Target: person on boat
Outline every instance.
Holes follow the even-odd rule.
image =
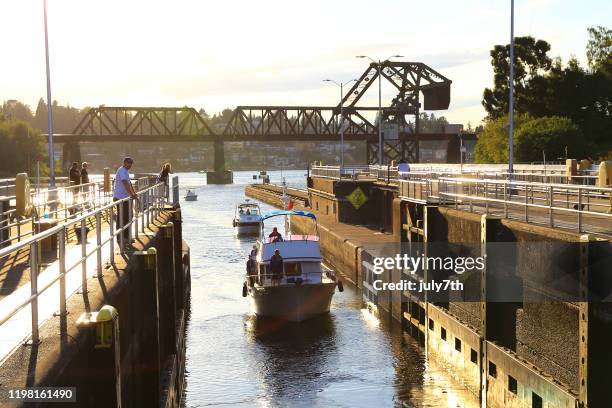
[[[283,273],[283,259],[278,249],[276,249],[273,255],[270,260],[270,267],[272,284],[279,284]]]
[[[251,213],[250,209],[247,208],[246,213],[246,215],[251,215]]]
[[[252,249],[250,253],[250,256],[254,258],[253,259],[256,257],[258,252],[257,245],[253,245]]]
[[[272,232],[269,234],[269,238],[270,242],[274,243],[275,242],[280,242],[283,240],[282,236],[278,231],[277,227],[274,227]]]
[[[247,276],[249,283],[250,286],[252,286],[254,282],[255,270],[255,263],[253,255],[249,255],[248,260],[246,264],[246,270]]]
[[[242,215],[244,214],[244,211],[241,207],[239,210],[239,214]]]

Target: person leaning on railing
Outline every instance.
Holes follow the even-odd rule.
[[[88,201],[89,197],[88,198],[90,189],[88,185],[90,181],[89,179],[88,170],[88,164],[87,162],[83,162],[81,166],[80,175],[80,182],[82,186],[81,189],[84,196],[84,201]]]
[[[130,157],[126,157],[123,162],[123,165],[117,169],[114,186],[113,197],[113,201],[118,201],[130,197],[135,200],[138,200],[136,193],[130,179],[129,169],[133,166],[133,159]],[[129,201],[126,200],[116,205],[117,216],[116,217],[116,226],[117,230],[130,223],[132,215],[129,210],[130,210]],[[130,231],[127,227],[122,233],[117,235],[117,241],[121,246],[121,234],[123,237],[123,244],[126,245],[130,243]]]
[[[164,184],[164,197],[168,198],[169,194],[169,174],[173,172],[172,171],[171,164],[167,162],[163,164],[160,172],[158,176],[157,177],[157,182],[163,182]]]

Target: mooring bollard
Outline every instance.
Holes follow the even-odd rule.
[[[160,242],[158,256],[159,256],[158,281],[158,291],[160,322],[159,326],[160,330],[160,351],[163,359],[176,352],[176,316],[175,293],[175,267],[173,230],[174,226],[171,221],[166,224],[160,226]]]
[[[160,385],[161,362],[160,355],[160,336],[159,327],[157,274],[158,266],[157,252],[155,248],[149,248],[148,250],[135,252],[133,257],[134,267],[131,271],[132,275],[131,302],[130,307],[135,317],[134,323],[140,321],[140,327],[134,329],[134,333],[131,341],[138,345],[138,351],[134,357],[134,367],[135,389],[131,396],[133,400],[130,406],[139,407],[157,407],[161,398]]]
[[[82,314],[77,321],[77,327],[81,330],[86,331],[87,356],[82,359],[83,368],[82,372],[87,376],[83,382],[87,388],[87,392],[79,392],[79,402],[89,407],[121,407],[121,376],[120,353],[119,318],[117,310],[113,306],[105,305],[97,312]]]

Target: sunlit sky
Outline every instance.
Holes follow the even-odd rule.
[[[53,100],[79,107],[100,105],[163,106],[192,106],[213,113],[239,105],[336,105],[339,99],[339,89],[321,81],[326,78],[343,81],[358,77],[366,69],[367,61],[355,58],[359,53],[382,59],[394,54],[404,55],[403,60],[424,62],[453,81],[450,110],[436,112],[454,123],[478,124],[485,114],[480,102],[483,88],[492,84],[489,50],[496,44],[507,43],[509,39],[510,0],[366,0],[253,1],[139,0],[48,0],[48,16]],[[2,41],[0,65],[0,100],[18,99],[35,107],[39,98],[45,96],[44,44],[42,0],[2,0],[0,4],[0,37]],[[572,54],[584,63],[588,26],[611,24],[612,2],[604,0],[515,0],[515,36],[530,35],[547,40],[552,46],[550,56],[560,56],[566,61]],[[377,93],[373,86],[360,105],[377,106]],[[388,101],[395,95],[390,87],[383,87],[383,98]]]

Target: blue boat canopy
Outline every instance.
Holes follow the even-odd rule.
[[[305,211],[283,210],[277,210],[279,211],[274,211],[267,213],[262,216],[262,220],[266,220],[266,219],[278,216],[287,215],[305,216],[313,219],[316,220],[316,216],[313,213]]]

